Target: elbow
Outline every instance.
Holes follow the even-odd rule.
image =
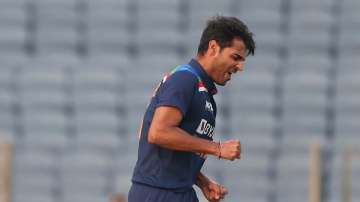
[[[157,144],[158,138],[158,131],[152,127],[151,126],[148,133],[148,137],[147,139],[149,143],[153,144]]]
[[[168,133],[168,128],[166,127],[161,126],[159,127],[155,125],[149,128],[148,137],[147,139],[149,143],[154,144],[160,145],[164,144],[167,140],[166,134]]]

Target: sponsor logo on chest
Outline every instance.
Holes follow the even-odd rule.
[[[213,111],[213,107],[211,103],[206,100],[205,106],[205,110],[208,111],[212,112],[213,114],[214,109]]]
[[[211,138],[213,137],[214,130],[214,126],[213,126],[204,119],[201,119],[200,123],[197,128],[196,131],[197,133],[201,135],[205,135]]]

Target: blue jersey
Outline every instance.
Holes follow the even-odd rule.
[[[132,179],[133,183],[139,183],[161,188],[183,191],[190,188],[194,185],[206,158],[206,155],[197,153],[171,150],[162,147],[148,142],[148,133],[153,117],[156,108],[160,106],[169,106],[178,108],[181,112],[183,117],[179,127],[191,135],[213,141],[216,112],[216,105],[213,96],[217,91],[214,83],[197,61],[193,59],[188,64],[179,66],[163,79],[151,100],[144,116],[139,144],[138,155],[138,159],[134,171]]]

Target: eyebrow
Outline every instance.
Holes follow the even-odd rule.
[[[235,58],[245,61],[245,57],[244,57],[237,53],[233,53],[235,54],[233,55],[237,57]]]

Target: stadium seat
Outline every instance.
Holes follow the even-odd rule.
[[[5,52],[7,54],[11,52],[20,53],[24,52],[27,38],[27,35],[25,27],[26,25],[26,1],[22,0],[17,1],[5,0],[1,0],[0,3],[0,51],[2,56]]]
[[[243,2],[239,1],[240,11],[255,9],[259,8],[261,9],[276,10],[280,10],[281,7],[283,3],[281,0],[275,0],[271,2],[269,2],[261,0],[254,0],[250,2]]]
[[[65,30],[60,28],[58,29],[49,30],[45,27],[44,30],[39,30],[36,36],[35,42],[36,40],[38,47],[38,52],[39,54],[58,53],[69,53],[75,54],[77,45],[78,45],[78,34],[76,30]]]
[[[349,58],[346,63],[344,60],[340,60],[341,65],[340,66],[341,69],[338,72],[338,76],[336,86],[336,91],[337,95],[335,101],[335,110],[337,118],[336,117],[335,124],[336,133],[339,137],[343,137],[349,143],[356,137],[360,129],[356,123],[356,121],[360,116],[360,112],[357,105],[358,105],[360,97],[359,90],[359,81],[356,77],[359,72],[356,66],[356,59]]]
[[[117,192],[122,193],[126,193],[130,190],[132,174],[132,173],[127,171],[132,170],[133,170],[135,166],[136,162],[136,152],[126,152],[128,153],[123,153],[118,155],[116,159],[115,170],[114,189]]]
[[[360,44],[357,40],[357,36],[353,33],[355,33],[359,31],[359,28],[348,28],[340,31],[339,42],[340,50],[343,51],[350,52],[346,50],[358,51],[356,52],[358,52],[360,48]]]
[[[307,10],[295,9],[292,13],[291,20],[289,23],[289,32],[288,43],[291,49],[300,49],[304,51],[315,51],[326,52],[331,45],[332,37],[330,30],[333,22],[333,18],[330,12],[324,11],[314,8],[315,9]]]
[[[108,194],[100,193],[102,194],[87,194],[89,193],[81,194],[77,194],[76,193],[69,195],[65,195],[63,201],[66,202],[80,201],[95,202],[102,202],[110,200]]]
[[[207,18],[213,16],[217,14],[221,14],[225,15],[229,12],[232,5],[230,0],[220,1],[222,2],[214,1],[210,1],[210,2],[203,0],[199,0],[201,1],[191,1],[189,2],[190,14],[194,21],[190,23],[196,22],[198,23],[202,21],[204,22]],[[203,15],[207,13],[211,15]],[[193,18],[195,16],[201,18]],[[201,23],[202,27],[203,26],[205,24]]]
[[[278,201],[289,201],[296,197],[296,201],[306,201],[308,198],[308,188],[309,162],[308,153],[300,154],[299,153],[295,154],[290,152],[284,151],[282,156],[280,158],[278,164],[278,175],[276,187],[277,187],[277,197]],[[289,179],[293,179],[291,183],[289,183]]]
[[[310,9],[316,9],[322,11],[331,11],[336,1],[332,0],[323,0],[313,1],[309,0],[301,1],[292,0],[291,3],[291,8],[296,10],[293,11],[299,10],[302,11]]]
[[[3,28],[2,26],[6,25],[13,26],[24,26],[26,21],[26,0],[20,0],[16,1],[8,0],[1,0],[0,3],[0,8],[1,12],[0,16],[0,27]]]
[[[24,147],[17,149],[14,154],[14,169],[15,171],[19,171],[19,175],[24,174],[36,174],[41,175],[42,173],[45,175],[51,175],[51,174],[58,165],[55,159],[56,155],[54,152],[45,151],[35,147]],[[23,178],[19,178],[20,181]]]
[[[118,122],[119,122],[118,118],[115,113],[101,112],[79,112],[75,117],[75,126],[79,131],[93,130],[97,131],[101,133],[113,133],[118,131]]]
[[[61,177],[60,182],[60,188],[62,191],[66,200],[67,201],[74,197],[82,197],[86,198],[91,197],[97,198],[101,196],[103,197],[106,196],[106,191],[108,186],[108,174],[107,174],[110,170],[111,163],[111,159],[107,153],[97,152],[91,149],[83,149],[81,150],[77,149],[75,150],[66,152],[63,157],[62,161],[60,163],[60,171]]]
[[[259,60],[248,57],[249,64],[245,64],[245,69],[244,71],[234,75],[229,85],[230,90],[229,91],[231,115],[231,130],[239,132],[244,132],[245,135],[250,132],[251,133],[256,131],[261,133],[270,134],[273,128],[273,122],[272,111],[274,107],[274,100],[275,77],[274,70],[277,62],[273,59],[269,59],[265,56],[263,61],[259,58]],[[262,122],[261,127],[255,122],[260,121]],[[240,124],[240,131],[236,131]],[[259,117],[263,117],[260,120]]]
[[[12,200],[15,202],[51,202],[55,201],[55,200],[52,194],[46,193],[39,193],[33,194],[29,193],[31,194],[18,194],[14,196]]]
[[[14,27],[16,28],[11,28],[9,29],[3,28],[0,34],[0,48],[1,46],[0,52],[15,52],[19,53],[24,52],[25,46],[26,37],[26,33],[24,29],[21,27]]]
[[[52,192],[54,188],[54,179],[50,176],[45,175],[44,173],[39,175],[39,174],[35,175],[33,172],[32,174],[22,175],[21,174],[15,175],[14,184],[14,188],[17,193],[18,191],[20,195],[28,195],[31,199],[31,195],[41,195],[39,194],[47,195],[51,195]]]
[[[344,191],[346,191],[351,200],[358,200],[359,196],[358,191],[359,193],[360,188],[357,182],[360,177],[359,172],[360,168],[358,152],[358,148],[356,144],[353,144],[356,139],[352,139],[352,142],[348,141],[343,141],[339,138],[335,145],[334,150],[335,151],[331,165],[331,169],[330,192],[330,202],[338,201],[343,199],[344,195]],[[352,155],[351,162],[348,161],[349,156],[346,157],[349,147],[351,145]],[[344,186],[348,186],[349,190],[344,190]],[[346,179],[345,175],[349,175],[350,178]],[[350,169],[350,174],[345,170]],[[346,184],[345,180],[348,180]]]
[[[193,56],[197,50],[197,46],[199,43],[202,29],[205,27],[206,23],[209,18],[219,14],[224,15],[230,15],[231,1],[229,0],[218,2],[220,1],[207,1],[202,0],[198,1],[189,1],[187,13],[188,13],[188,17],[184,18],[187,19],[185,23],[187,28],[185,34],[185,47],[187,56]]]
[[[289,53],[289,57],[287,62],[286,65],[286,69],[289,69],[289,73],[291,74],[295,74],[299,73],[297,71],[310,74],[316,74],[317,76],[321,75],[325,77],[328,72],[328,70],[332,68],[333,63],[332,65],[331,59],[328,53],[329,52],[322,52],[312,53],[299,51],[295,50],[291,50]]]
[[[268,7],[260,7],[248,8],[245,4],[244,7],[238,15],[239,19],[244,21],[247,25],[250,30],[257,36],[260,32],[261,30],[270,32],[271,31],[279,31],[281,27],[282,22],[283,22],[282,18],[282,14],[280,11],[280,7],[275,9],[272,9]]]
[[[112,53],[116,52],[120,53],[122,52],[126,52],[132,42],[131,41],[130,32],[128,26],[130,22],[129,15],[127,10],[128,6],[128,2],[123,0],[119,1],[109,0],[100,2],[95,0],[91,0],[88,3],[89,12],[88,10],[89,15],[86,19],[88,30],[88,40],[87,44],[89,49],[90,54],[96,55],[103,52]]]
[[[156,52],[163,53],[170,51],[175,53],[179,51],[182,40],[182,36],[180,32],[179,31],[166,28],[161,28],[157,29],[153,28],[149,28],[138,32],[135,34],[137,46],[139,50]],[[146,37],[151,36],[151,40],[150,40]],[[163,40],[165,37],[167,40]]]
[[[26,65],[31,62],[31,57],[30,59],[23,49],[21,52],[17,51],[2,51],[0,57],[0,65],[1,69],[13,68],[14,69],[18,68],[25,65],[26,63]]]
[[[76,10],[77,4],[77,0],[59,1],[51,1],[37,0],[34,2],[37,14],[36,20],[37,24],[37,28],[36,32],[35,39],[37,50],[39,54],[51,52],[58,53],[67,52],[71,52],[75,54],[78,41],[78,37],[77,28],[79,19]]]
[[[151,1],[143,0],[139,0],[137,5],[138,7],[138,19],[137,23],[140,33],[142,29],[155,28],[162,28],[160,27],[176,30],[180,28],[181,17],[180,14],[180,0],[171,0],[167,1],[163,0],[155,0]]]
[[[266,165],[267,161],[263,162],[266,164],[260,163],[254,164],[256,160],[261,162],[259,158],[252,158],[252,161],[246,161],[246,156],[244,153],[243,158],[243,162],[239,161],[239,163],[234,164],[234,162],[231,166],[228,162],[226,168],[226,172],[224,172],[224,184],[228,189],[230,193],[228,197],[230,201],[235,201],[242,197],[247,198],[252,201],[252,197],[256,201],[266,201],[270,186],[269,187],[269,182],[266,171],[267,169]],[[244,164],[248,163],[250,169],[252,165],[253,170],[245,170],[247,169],[242,170],[242,166],[249,167]],[[263,169],[259,169],[261,164]]]

